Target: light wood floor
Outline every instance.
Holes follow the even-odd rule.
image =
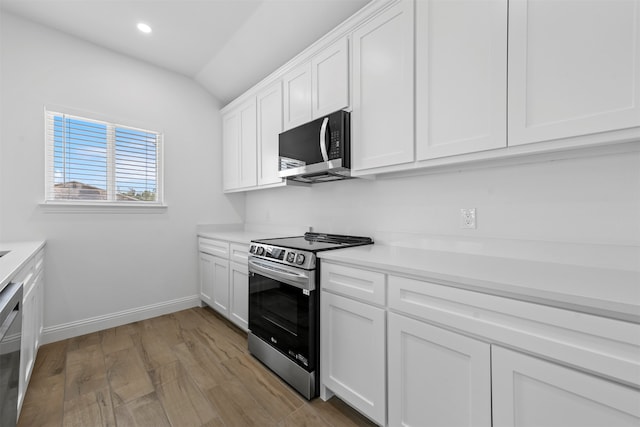
[[[252,357],[246,349],[246,335],[208,308],[194,308],[179,312],[42,346],[39,351],[19,422],[20,427],[43,426],[70,426],[87,427],[100,426],[179,427],[202,426],[373,426],[370,422],[335,397],[326,403],[319,399],[308,402]]]

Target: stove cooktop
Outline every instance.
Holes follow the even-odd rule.
[[[373,240],[367,237],[326,234],[308,232],[303,236],[288,237],[267,239],[252,240],[249,249],[251,264],[251,259],[262,259],[277,262],[282,264],[304,269],[311,270],[316,268],[316,254],[317,252],[363,245],[373,244]]]
[[[366,237],[316,233],[308,232],[303,236],[287,237],[279,238],[254,240],[251,242],[267,245],[290,249],[294,249],[311,252],[315,252],[356,246],[372,244],[373,239]]]

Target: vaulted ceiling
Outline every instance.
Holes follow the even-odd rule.
[[[194,79],[225,104],[262,79],[369,2],[371,0],[0,0],[0,5],[3,10],[112,50],[150,63]],[[136,27],[137,22],[146,22],[154,30],[149,34],[141,34]]]

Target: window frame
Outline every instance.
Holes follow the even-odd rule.
[[[98,114],[75,110],[64,107],[48,105],[44,107],[44,126],[45,162],[44,169],[45,177],[44,200],[40,205],[45,211],[74,213],[93,212],[99,213],[146,212],[163,212],[167,207],[164,196],[164,132],[156,130],[148,130],[153,127],[128,124],[124,124],[122,120],[115,120]],[[101,124],[107,126],[107,170],[115,168],[115,129],[122,128],[151,133],[157,135],[156,144],[156,201],[150,201],[139,200],[123,201],[117,200],[117,194],[109,190],[115,187],[115,173],[107,173],[107,200],[55,199],[53,194],[55,184],[54,171],[54,158],[55,144],[53,132],[49,130],[50,118],[51,113],[55,116],[63,115],[79,120]]]

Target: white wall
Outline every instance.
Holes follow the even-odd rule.
[[[247,193],[246,222],[278,221],[295,223],[303,219],[318,231],[368,235],[383,238],[390,232],[410,233],[437,236],[451,236],[457,239],[475,238],[516,239],[551,242],[565,242],[596,245],[640,245],[640,153],[636,152],[471,170],[464,170],[407,178],[381,179],[372,181],[360,179],[318,184],[311,187],[289,187]],[[459,208],[477,208],[477,230],[459,229]]]
[[[137,310],[164,303],[197,302],[197,248],[195,235],[197,223],[220,223],[241,222],[244,214],[244,199],[243,195],[223,196],[221,189],[221,125],[218,102],[193,81],[23,20],[5,12],[2,18],[2,155],[0,167],[0,227],[2,240],[47,239],[45,307],[45,332],[67,327],[76,322],[87,327],[101,325],[96,317]],[[43,105],[60,105],[111,117],[123,124],[141,124],[148,128],[164,132],[166,212],[137,214],[69,214],[44,212],[38,205],[44,198],[44,154]]]

